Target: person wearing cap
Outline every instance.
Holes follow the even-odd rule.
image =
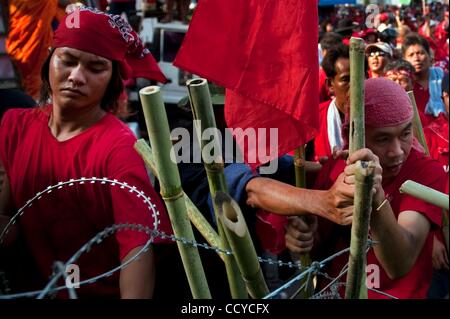
[[[348,196],[348,202],[341,207],[353,205],[355,186],[355,163],[359,160],[372,161],[376,163],[370,223],[370,234],[372,239],[378,243],[367,253],[367,264],[379,269],[379,285],[373,288],[398,298],[426,298],[432,274],[432,259],[433,231],[441,227],[441,208],[424,202],[407,194],[401,194],[398,189],[405,180],[412,180],[440,191],[445,190],[446,176],[437,162],[424,155],[423,150],[413,138],[412,127],[413,110],[406,92],[396,83],[384,78],[365,80],[365,141],[366,147],[351,154],[346,161],[341,159],[326,162],[314,186],[319,189],[328,189],[331,185],[340,187]],[[350,228],[331,224],[320,218],[316,239],[321,241],[315,243],[318,252],[334,253],[348,247],[350,242]],[[313,231],[304,225],[300,229],[291,221],[287,227],[286,242],[288,249],[301,252],[312,247],[315,240],[305,240],[303,234]],[[335,278],[348,261],[348,254],[344,254],[332,261],[330,267],[322,271]],[[387,298],[387,296],[368,290],[369,298]],[[349,126],[347,122],[342,129],[348,133]]]
[[[441,97],[441,82],[445,72],[440,67],[432,67],[432,59],[429,44],[426,39],[415,33],[410,33],[404,40],[402,48],[403,58],[412,64],[415,69],[415,81],[413,90],[420,117],[421,115],[422,126],[426,126],[437,118],[439,114],[445,112],[445,107]]]
[[[369,68],[368,72],[369,78],[375,78],[384,76],[384,68],[389,62],[393,56],[393,52],[389,44],[382,42],[378,42],[373,44],[369,44],[366,48],[365,51],[368,63],[368,68]]]
[[[397,59],[399,60],[394,60],[390,62],[385,66],[384,71],[384,77],[394,81],[400,85],[407,92],[412,91],[414,83],[415,71],[414,67],[407,61],[402,59]]]
[[[48,187],[71,179],[94,178],[118,181],[112,184],[84,182],[70,184],[42,195],[40,199],[24,210],[24,214],[18,220],[25,241],[35,260],[44,284],[48,281],[55,261],[66,261],[98,233],[111,225],[124,223],[138,224],[170,233],[171,229],[164,206],[150,183],[144,163],[133,147],[136,139],[132,132],[114,114],[119,113],[117,100],[123,89],[122,80],[128,76],[138,76],[164,82],[165,78],[135,32],[120,16],[109,15],[91,8],[83,7],[70,13],[57,29],[53,41],[53,47],[42,69],[41,104],[39,108],[27,109],[13,109],[6,112],[0,125],[0,157],[7,175],[0,198],[1,230],[9,218],[31,198]],[[147,298],[152,296],[155,278],[154,255],[152,245],[148,251],[142,253],[126,267],[106,278],[91,284],[81,285],[76,291],[78,297],[127,298]],[[76,260],[81,280],[89,279],[111,270],[132,257],[144,247],[151,237],[145,233],[128,229],[116,232]],[[149,196],[151,203],[146,203],[127,190],[120,187],[117,182],[123,182]],[[161,239],[155,238],[153,243],[160,243]],[[57,297],[66,297],[62,291]]]

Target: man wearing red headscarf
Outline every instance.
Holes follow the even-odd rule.
[[[355,181],[354,171],[356,160],[374,161],[377,166],[375,171],[373,203],[370,224],[370,235],[378,243],[367,253],[367,265],[371,265],[371,269],[377,269],[378,279],[371,287],[398,298],[426,298],[432,275],[432,259],[433,231],[441,226],[441,209],[406,194],[400,194],[399,187],[408,179],[440,191],[445,191],[446,177],[439,163],[425,156],[412,135],[412,124],[413,110],[407,95],[399,84],[384,78],[376,78],[365,81],[365,102],[366,148],[357,151],[350,155],[346,162],[341,160],[327,162],[321,172],[316,183],[317,188],[327,189],[333,184],[347,194],[347,202],[343,201],[341,207],[353,205]],[[348,247],[350,240],[350,228],[335,225],[320,219],[319,224],[317,249],[323,253],[330,254]],[[312,241],[306,242],[302,234],[311,232],[305,223],[300,227],[291,220],[286,237],[287,248],[300,253],[304,249],[311,249]],[[327,272],[332,278],[337,276],[348,260],[348,253],[334,259]],[[385,295],[369,290],[369,298],[387,298]],[[343,130],[348,132],[348,125],[344,125]]]
[[[41,192],[40,198],[24,210],[18,221],[25,240],[35,260],[43,280],[47,281],[52,273],[52,268],[55,261],[65,262],[98,233],[112,224],[139,224],[166,232],[171,232],[164,206],[150,183],[143,161],[133,148],[136,138],[128,128],[115,115],[118,111],[118,98],[123,89],[122,77],[139,76],[164,82],[165,78],[158,68],[150,53],[145,49],[137,35],[122,18],[88,8],[82,8],[74,11],[61,22],[56,32],[51,53],[44,65],[42,73],[43,84],[40,109],[13,109],[5,113],[0,128],[0,157],[7,175],[1,192],[0,207],[1,226],[36,193]],[[76,291],[79,297],[105,297],[144,298],[152,296],[154,283],[154,254],[152,248],[108,278],[89,285],[82,285]],[[144,233],[126,229],[113,234],[76,260],[81,281],[94,277],[109,271],[133,257],[149,243],[150,236]],[[49,191],[47,187],[66,181],[94,177],[99,179],[106,178],[115,182],[111,184],[81,180]],[[142,201],[142,194],[136,195],[132,188],[150,197],[149,201]],[[118,182],[127,183],[130,189],[117,185]]]

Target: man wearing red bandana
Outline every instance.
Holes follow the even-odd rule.
[[[65,262],[93,237],[108,226],[125,223],[139,224],[166,232],[171,231],[164,205],[151,185],[143,162],[133,147],[136,139],[130,130],[115,115],[118,111],[118,98],[123,89],[122,80],[129,76],[142,77],[163,82],[165,78],[150,53],[143,46],[137,35],[122,18],[88,8],[81,8],[71,13],[62,21],[56,31],[51,52],[42,69],[41,103],[39,109],[12,109],[4,115],[0,129],[0,157],[6,172],[0,203],[1,230],[8,219],[31,198],[48,187],[71,179],[90,178],[103,178],[124,183],[141,191],[150,198],[151,203],[144,202],[127,189],[123,189],[117,184],[83,182],[73,183],[44,194],[18,218],[18,222],[24,238],[35,260],[44,283],[48,281],[55,261]],[[155,280],[154,251],[152,246],[127,266],[111,276],[75,290],[79,297],[147,298],[152,296]],[[82,281],[109,271],[134,256],[149,242],[150,236],[145,233],[127,229],[119,231],[93,247],[76,261]],[[65,297],[65,293],[60,293],[57,297]],[[156,238],[153,243],[162,242]]]

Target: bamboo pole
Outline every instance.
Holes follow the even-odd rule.
[[[366,276],[366,251],[369,228],[370,215],[372,207],[372,190],[374,179],[375,164],[372,162],[364,162],[358,161],[355,173],[355,186],[354,209],[353,222],[351,230],[351,237],[350,254],[347,281],[347,287],[345,293],[345,299],[367,299]]]
[[[371,204],[372,190],[360,182],[356,185],[354,203],[354,209],[351,235],[349,265],[349,270],[347,276],[346,297],[351,299],[360,298],[367,299],[367,290],[365,278],[366,254],[366,247],[369,221],[370,217],[370,209],[359,201],[364,200],[369,200]],[[350,42],[350,125],[349,148],[350,153],[365,147],[365,121],[364,98],[364,80],[365,42],[360,38],[351,37]],[[363,169],[370,167],[368,163],[360,163]],[[358,174],[368,174],[365,172],[356,170]],[[365,183],[370,183],[366,180]]]
[[[167,118],[160,88],[156,86],[151,86],[141,89],[139,93],[141,98],[148,133],[155,156],[155,165],[159,175],[159,179],[161,187],[161,194],[166,204],[175,236],[185,238],[189,240],[194,240],[194,236],[192,228],[187,216],[186,207],[177,166],[170,158],[170,154],[173,150],[172,146]],[[192,294],[194,298],[211,298],[210,292],[197,247],[190,246],[177,242],[178,247]]]
[[[294,162],[296,187],[302,188],[306,188],[306,183],[305,162],[305,146],[303,145],[295,149]]]
[[[259,261],[258,261],[256,252],[243,215],[237,203],[227,194],[217,190],[214,199],[215,204],[218,208],[218,215],[224,226],[224,230],[228,239],[232,249],[243,278],[246,283],[249,294],[253,298],[261,298],[267,295],[269,291],[263,276]]]
[[[206,79],[194,79],[187,82],[188,92],[193,114],[197,124],[200,124],[200,127],[196,127],[201,147],[201,152],[207,175],[211,196],[213,199],[217,191],[227,192],[227,188],[224,173],[224,164],[221,154],[216,154],[212,162],[210,159],[205,159],[204,146],[210,143],[215,143],[213,149],[221,151],[221,147],[218,144],[217,136],[211,138],[207,140],[202,139],[202,134],[206,128],[216,128],[215,118],[213,113],[211,99]],[[232,298],[248,298],[247,290],[234,256],[225,256],[225,266],[231,294]],[[229,246],[222,224],[218,216],[218,207],[213,203],[219,236],[221,240],[221,247],[228,250]]]
[[[215,230],[211,226],[204,216],[198,209],[189,197],[183,192],[186,205],[188,218],[189,218],[196,228],[205,239],[211,247],[220,247],[220,241],[219,236]],[[151,149],[144,139],[141,139],[136,142],[134,147],[139,154],[150,169],[155,177],[159,180],[159,177],[153,157]],[[223,254],[219,254],[220,259],[224,259]]]
[[[437,206],[444,209],[449,210],[449,195],[445,194],[441,192],[413,181],[408,180],[403,183],[399,189],[401,193],[405,193],[412,196],[420,199],[426,202]]]
[[[423,127],[421,122],[420,117],[415,99],[413,91],[412,91],[407,92],[407,93],[412,105],[413,109],[413,114],[414,114],[412,123],[413,127],[413,133],[414,135],[417,139],[424,149],[426,155],[430,155],[425,136],[423,131]]]
[[[352,37],[350,40],[350,125],[349,148],[350,154],[357,150],[365,147],[365,121],[364,98],[364,85],[365,77],[364,73],[365,49],[365,44],[363,40],[359,38]]]
[[[305,161],[305,146],[303,145],[295,149],[294,161],[295,175],[296,187],[303,188],[307,188],[306,184]],[[304,283],[306,285],[301,296],[305,299],[309,298],[312,294],[314,289],[313,282],[308,276],[302,280],[299,284],[301,287]],[[299,254],[299,260],[302,267],[308,267],[311,265],[311,261],[309,253]],[[301,217],[305,221],[306,223],[306,218]]]

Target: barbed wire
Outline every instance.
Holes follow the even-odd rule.
[[[55,189],[59,190],[66,186],[72,187],[77,183],[81,185],[89,182],[90,184],[101,183],[99,184],[114,186],[119,185],[121,189],[127,189],[131,193],[135,194],[137,198],[141,199],[142,196],[144,203],[152,214],[154,220],[153,223],[154,228],[157,228],[160,222],[158,217],[159,215],[155,205],[151,202],[151,198],[142,191],[139,191],[135,186],[131,186],[125,182],[121,182],[115,179],[114,180],[104,177],[103,178],[91,177],[88,178],[82,177],[78,179],[71,179],[68,181],[60,182],[57,184],[49,186],[44,190],[38,192],[20,208],[16,214],[12,217],[3,230],[0,235],[0,244],[3,242],[4,238],[8,233],[12,225],[16,223],[17,219],[23,215],[27,208],[31,207],[35,201],[40,200],[44,196],[50,194]]]
[[[13,216],[0,235],[0,244],[8,232],[10,227],[15,224],[17,219],[23,215],[26,209],[32,206],[33,202],[41,199],[44,195],[49,194],[55,189],[61,189],[65,186],[72,186],[77,183],[82,184],[89,182],[92,184],[99,182],[102,184],[108,184],[112,186],[119,185],[121,189],[127,189],[130,193],[134,193],[137,198],[143,198],[143,201],[152,213],[154,220],[153,224],[154,228],[137,224],[115,224],[106,228],[97,234],[85,244],[64,264],[59,261],[55,262],[56,268],[56,272],[42,290],[33,291],[15,294],[0,295],[0,299],[7,299],[22,298],[38,296],[38,299],[45,297],[48,293],[54,293],[71,287],[64,286],[54,287],[60,277],[66,275],[67,266],[75,263],[78,258],[84,253],[88,252],[94,244],[99,244],[107,237],[120,230],[128,229],[145,232],[150,235],[150,238],[144,246],[132,257],[122,264],[102,274],[85,280],[78,283],[79,286],[93,283],[103,278],[111,276],[115,272],[124,268],[139,257],[143,253],[148,251],[150,245],[156,236],[162,239],[169,239],[175,242],[180,242],[184,245],[189,245],[215,251],[215,252],[230,255],[234,253],[230,250],[225,250],[218,247],[175,236],[156,229],[160,223],[158,218],[159,213],[149,197],[135,187],[114,179],[92,177],[87,179],[83,177],[79,179],[71,179],[65,182],[60,182],[55,185],[47,187],[44,191],[39,192],[31,199]],[[340,273],[337,278],[332,278],[319,271],[325,264],[337,257],[349,251],[349,248],[345,248],[320,262],[313,262],[310,267],[304,267],[298,262],[275,260],[269,258],[257,257],[259,262],[282,267],[294,268],[302,271],[301,273],[283,285],[264,297],[264,299],[272,298],[305,276],[322,275],[331,278],[332,282],[319,292],[311,297],[313,299],[336,296],[336,292],[339,285],[345,284],[336,281],[347,272]],[[368,239],[368,249],[376,242]],[[76,298],[74,291],[68,290],[71,297]],[[389,295],[380,291],[370,289],[387,296]],[[325,293],[326,288],[330,288],[331,293]],[[297,293],[307,286],[303,285],[296,293]]]

